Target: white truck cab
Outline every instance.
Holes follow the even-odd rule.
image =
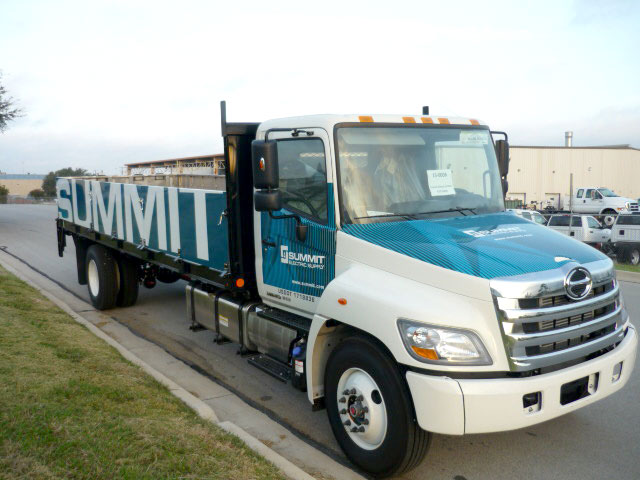
[[[639,211],[638,204],[636,200],[619,196],[609,189],[602,187],[579,187],[576,191],[576,193],[572,200],[571,205],[574,213],[581,213],[601,215],[606,216],[605,221],[606,225],[612,225],[616,215],[637,212]],[[564,207],[567,211],[570,207],[569,202],[565,201]]]
[[[557,214],[550,217],[547,226],[550,228],[563,234],[574,238],[582,242],[592,245],[597,245],[607,243],[611,238],[611,229],[604,227],[595,217],[588,215]]]

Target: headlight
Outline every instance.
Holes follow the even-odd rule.
[[[625,208],[628,209],[630,209],[630,202],[626,202],[625,204]]]
[[[400,319],[397,324],[405,346],[410,355],[417,360],[427,363],[451,365],[492,365],[491,359],[480,339],[474,332],[462,329],[443,327]]]

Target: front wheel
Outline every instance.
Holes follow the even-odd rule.
[[[377,477],[384,477],[405,472],[417,466],[425,456],[431,441],[431,434],[421,429],[417,424],[412,403],[408,389],[395,362],[374,341],[364,337],[353,337],[342,342],[332,353],[328,361],[325,376],[325,402],[331,427],[338,442],[349,459],[359,467]]]

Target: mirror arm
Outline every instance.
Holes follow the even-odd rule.
[[[290,214],[275,216],[272,211],[268,212],[270,218],[276,220],[292,218],[296,219],[296,235],[298,240],[302,242],[306,241],[307,233],[308,229],[307,225],[302,224],[300,216],[294,213]]]

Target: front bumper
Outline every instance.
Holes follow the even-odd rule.
[[[547,374],[524,378],[478,379],[458,379],[424,375],[409,371],[406,377],[413,398],[418,424],[425,430],[437,433],[459,435],[471,433],[485,433],[518,429],[543,422],[565,414],[602,399],[622,388],[627,382],[634,368],[638,341],[636,330],[630,325],[625,337],[615,349],[597,358],[578,365]],[[567,383],[598,373],[598,383],[596,389],[588,396],[564,405],[560,401],[561,387]],[[523,395],[541,391],[541,404],[539,410],[533,411],[523,408]],[[614,367],[619,363],[623,363],[619,379],[613,380]]]

